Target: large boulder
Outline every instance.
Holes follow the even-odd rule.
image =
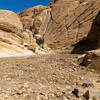
[[[10,32],[18,33],[22,31],[23,30],[23,26],[18,16],[16,16],[18,15],[10,11],[4,10],[0,10],[0,29],[5,31]]]
[[[23,32],[23,26],[17,14],[14,13],[10,11],[4,10],[0,10],[0,57],[11,57],[16,56],[14,57],[25,55],[33,54],[33,52],[29,50],[23,45],[25,41],[23,37],[29,37],[27,36],[24,34],[23,34],[22,30]],[[31,39],[29,38],[28,38],[29,40]],[[27,33],[29,36],[28,32]]]
[[[84,58],[83,56],[83,60],[81,64],[81,65],[88,66],[91,68],[93,68],[99,71],[100,71],[100,49],[96,49],[98,50],[94,50],[86,52]]]

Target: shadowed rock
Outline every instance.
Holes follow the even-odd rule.
[[[96,49],[100,48],[100,10],[97,15],[93,21],[92,27],[91,28],[86,38],[82,40],[75,44],[75,48],[73,49],[72,53],[84,53],[84,51],[87,51]]]

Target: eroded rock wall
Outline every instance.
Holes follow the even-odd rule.
[[[37,7],[30,8],[21,12],[18,14],[23,24],[24,28],[24,30],[28,30],[32,32],[33,39],[34,38],[35,38],[38,45],[42,45],[41,44],[43,45],[41,47],[45,49],[46,48],[48,48],[45,42],[44,41],[44,36],[46,33],[48,27],[48,23],[50,22],[51,17],[50,12],[51,14],[51,8],[48,6],[43,6],[39,5],[41,6],[35,6]]]
[[[31,50],[30,52],[27,48],[25,48],[23,44],[24,42],[23,38],[21,38],[22,33],[23,29],[23,25],[20,20],[18,16],[16,16],[18,15],[10,11],[4,10],[0,10],[0,57],[5,57],[18,56],[32,54]]]
[[[21,21],[20,17],[16,14],[13,12],[6,10],[0,10],[0,57],[8,57],[15,56],[13,57],[19,56],[32,55],[36,53],[41,54],[41,53],[45,53],[47,50],[48,49],[46,45],[44,46],[46,47],[42,46],[44,47],[41,46],[44,45],[44,43],[45,42],[40,43],[40,45],[36,42],[42,40],[41,36],[35,36],[34,38],[33,34],[34,36],[33,32],[34,33],[31,29],[31,27],[32,27],[30,22],[26,20],[25,21]],[[24,14],[22,13],[21,12],[21,16],[27,16],[27,13],[31,16],[30,12],[28,10],[28,13],[27,10]],[[43,9],[35,9],[35,13],[38,14],[38,10],[40,11]],[[31,21],[32,22],[33,18]],[[36,8],[38,8],[37,6]],[[24,19],[23,17],[22,19]],[[24,24],[25,22],[25,26]],[[44,7],[43,8],[44,10]],[[28,23],[30,24],[27,24]]]
[[[100,5],[100,1],[98,0],[53,0],[51,5],[45,6],[38,6],[25,10],[18,14],[19,15],[24,27],[24,29],[27,29],[31,31],[34,37],[37,35],[41,36],[47,45],[51,48],[55,50],[59,50],[57,49],[64,50],[68,50],[73,52],[71,53],[82,53],[85,51],[86,51],[99,48],[100,45],[99,40],[99,19],[100,13],[99,15]]]
[[[88,35],[89,38],[92,38],[88,40],[90,40],[94,41],[91,34],[94,34],[96,37],[95,33],[96,35],[95,31],[93,32],[91,32],[91,28],[95,18],[97,15],[100,9],[100,1],[98,0],[82,0],[84,1],[78,0],[59,0],[52,5],[51,16],[51,21],[46,32],[45,36],[45,40],[50,47],[54,49],[67,49],[71,50],[74,48],[70,46],[73,44],[77,44],[76,43],[81,40]],[[88,48],[86,47],[91,46],[91,42],[88,46],[84,47],[84,46],[76,48],[72,51],[77,51],[79,52],[85,48]],[[93,28],[92,30],[94,30]]]

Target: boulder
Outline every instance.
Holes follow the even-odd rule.
[[[94,50],[86,52],[86,55],[85,55],[82,63],[81,64],[85,66],[89,66],[89,67],[97,70],[100,71],[100,49],[96,49],[98,50]]]
[[[20,37],[15,33],[8,32],[1,30],[0,31],[0,56],[1,58],[6,57],[4,58],[8,57],[12,57],[25,56],[32,55],[33,53],[34,52],[30,51],[25,47],[24,47],[23,43],[24,43],[23,39]]]
[[[18,15],[10,11],[4,10],[0,10],[0,30],[4,30],[4,31],[17,33],[21,32],[23,30],[23,26],[18,16],[16,16]]]

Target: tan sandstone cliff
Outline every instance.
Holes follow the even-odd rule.
[[[49,47],[55,50],[59,49],[68,50],[72,51],[72,53],[81,53],[85,51],[95,49],[99,47],[99,42],[98,38],[99,30],[99,17],[100,1],[98,0],[53,0],[51,5],[45,7],[43,6],[39,6],[28,9],[18,14],[20,17],[25,29],[29,29],[34,33],[32,34],[37,34],[41,35]]]
[[[99,11],[100,5],[100,1],[98,0],[53,0],[52,3],[48,4],[47,6],[43,6],[41,5],[31,8],[25,10],[17,14],[14,13],[10,11],[2,10],[0,12],[0,34],[1,48],[1,54],[5,55],[2,53],[5,49],[5,51],[8,55],[19,54],[26,54],[26,52],[30,53],[30,54],[34,52],[40,52],[41,54],[41,51],[46,52],[50,49],[47,47],[49,47],[54,50],[59,50],[57,49],[64,50],[68,50],[72,52],[73,53],[82,53],[85,51],[96,49],[100,47],[99,31],[100,31],[99,25],[100,15]]]
[[[23,26],[18,16],[14,13],[10,11],[4,10],[0,10],[0,57],[4,57],[15,56],[23,55],[32,54],[32,52],[25,48],[22,44],[23,44],[23,40],[20,36],[20,35],[23,30]]]
[[[32,31],[28,30],[29,29],[24,29],[22,22],[20,20],[19,16],[16,14],[10,11],[4,10],[0,10],[0,57],[12,57],[23,56],[32,55],[36,53],[41,54],[39,53],[43,53],[45,52],[44,48],[42,51],[41,49],[43,48],[39,46],[36,42],[36,38],[33,37],[33,35]],[[37,36],[37,40],[38,40],[40,39],[41,41],[41,37]]]
[[[96,17],[98,14],[100,9],[100,1],[98,0],[64,0],[57,0],[53,6],[52,5],[51,16],[52,16],[51,21],[48,27],[47,31],[45,35],[45,39],[49,46],[55,49],[72,49],[74,48],[70,46],[74,44],[75,44],[81,40],[83,40],[84,37],[86,37],[85,41],[81,41],[83,42],[78,43],[73,51],[73,53],[76,52],[80,52],[93,49],[98,47],[98,46],[94,44],[97,44],[99,31],[99,25],[95,24],[95,20],[97,20],[98,22],[99,23],[99,17],[98,15],[98,20]]]

